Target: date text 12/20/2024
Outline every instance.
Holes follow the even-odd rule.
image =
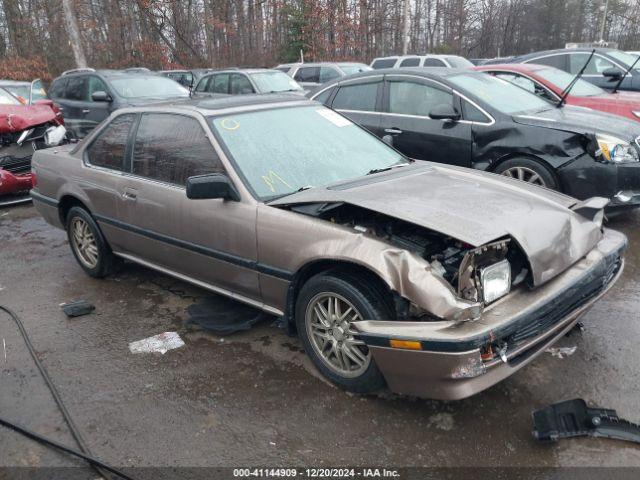
[[[234,478],[315,478],[319,479],[330,478],[400,478],[399,470],[383,468],[307,468],[300,469],[291,468],[240,468],[232,470]]]

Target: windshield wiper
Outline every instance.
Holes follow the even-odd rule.
[[[315,187],[312,185],[306,185],[308,186],[303,186],[296,190],[296,194],[298,192],[301,192]]]
[[[386,167],[383,167],[372,169],[365,175],[370,175],[382,172],[391,170],[397,168],[406,166],[411,164],[413,162],[412,158],[407,160],[403,159],[399,161],[399,162]]]
[[[580,78],[586,69],[588,65],[595,53],[595,49],[593,49],[589,57],[581,69],[572,80],[562,93],[559,101],[556,106],[558,108],[562,107],[565,101],[571,90]]]
[[[640,59],[639,55],[634,62],[630,65],[621,77],[620,79],[614,88],[611,93],[615,94],[622,83],[627,74],[633,69]]]

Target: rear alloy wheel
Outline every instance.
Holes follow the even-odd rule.
[[[295,315],[297,330],[306,352],[320,373],[335,384],[355,393],[372,393],[385,387],[386,383],[367,345],[358,338],[352,323],[364,320],[393,319],[392,308],[382,291],[367,278],[356,274],[327,274],[315,275],[303,285],[296,301]]]
[[[75,206],[70,209],[66,216],[66,227],[68,239],[73,253],[76,259],[84,271],[89,275],[96,278],[101,278],[113,272],[118,263],[99,227],[91,215],[83,207]]]
[[[505,161],[496,168],[495,173],[536,185],[546,187],[551,189],[558,190],[558,183],[553,175],[547,168],[537,161],[527,158],[516,158]]]

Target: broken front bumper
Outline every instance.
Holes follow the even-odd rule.
[[[449,400],[465,398],[492,386],[523,367],[570,330],[582,314],[615,283],[623,268],[622,253],[628,241],[623,234],[610,230],[605,230],[604,236],[592,251],[556,278],[533,290],[520,288],[485,309],[480,320],[471,322],[365,321],[354,323],[359,336],[368,346],[390,389],[399,393],[429,398]],[[503,357],[484,360],[481,356],[481,348],[496,342],[507,343],[507,349]],[[407,348],[391,348],[391,340],[405,340]]]
[[[615,164],[594,161],[589,155],[585,155],[558,169],[558,174],[565,193],[579,199],[584,199],[594,196],[600,196],[611,199],[607,209],[613,209],[634,208],[640,206],[640,162]]]

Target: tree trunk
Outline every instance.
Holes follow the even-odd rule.
[[[76,17],[71,5],[71,0],[62,0],[62,2],[66,25],[75,61],[77,68],[87,68],[86,58],[81,43],[80,35]]]

